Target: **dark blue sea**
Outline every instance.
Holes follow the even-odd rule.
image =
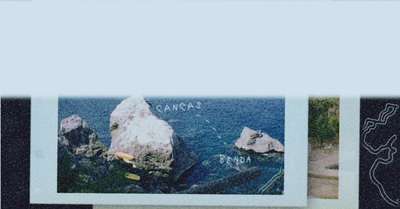
[[[188,146],[198,157],[198,161],[192,171],[187,174],[182,183],[189,185],[202,184],[234,173],[240,170],[256,166],[261,169],[261,177],[247,185],[232,189],[227,193],[256,193],[262,185],[266,183],[276,174],[284,169],[283,156],[267,158],[234,149],[234,142],[239,138],[242,131],[245,126],[268,134],[285,145],[284,135],[285,113],[285,98],[187,98],[175,98],[147,97],[146,100],[151,104],[152,112],[170,124],[178,135],[182,137]],[[59,122],[73,114],[77,114],[87,122],[91,128],[97,132],[101,141],[109,148],[111,137],[109,126],[110,114],[124,98],[71,98],[65,97],[59,99]],[[235,158],[241,160],[245,159],[245,163],[234,163]],[[231,158],[230,162],[227,157]]]

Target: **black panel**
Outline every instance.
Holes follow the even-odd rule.
[[[47,205],[29,204],[30,161],[30,127],[31,123],[30,119],[31,115],[31,102],[30,98],[2,98],[1,101],[1,209],[8,209],[18,208],[53,209],[92,209],[93,205]]]
[[[400,115],[400,99],[386,99],[380,98],[378,99],[367,98],[361,99],[360,108],[360,169],[359,192],[359,208],[394,208],[400,206]]]

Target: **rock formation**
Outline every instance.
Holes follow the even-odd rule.
[[[112,113],[110,119],[110,127],[112,138],[110,148],[108,152],[110,161],[116,152],[121,152],[126,153],[135,157],[136,161],[135,163],[138,169],[142,169],[154,172],[159,172],[171,176],[173,181],[178,180],[181,175],[195,164],[197,157],[193,152],[188,149],[184,141],[177,135],[169,124],[155,115],[150,110],[150,106],[142,96],[133,96],[121,102]]]
[[[267,134],[266,133],[262,133],[258,131],[255,131],[247,127],[244,127],[244,128],[239,139],[237,139],[235,143],[235,147],[241,149],[248,151],[254,151],[254,152],[262,154],[272,152],[284,152],[284,146],[276,139],[274,139]]]
[[[59,139],[59,143],[64,144],[73,154],[78,155],[83,155],[87,157],[100,156],[105,156],[107,153],[107,149],[105,145],[99,141],[98,136],[93,129],[90,128],[86,121],[85,121],[77,115],[71,115],[69,118],[63,119],[60,125]]]

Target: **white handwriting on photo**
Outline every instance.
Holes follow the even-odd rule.
[[[196,102],[194,106],[191,102],[187,103],[184,103],[182,102],[178,104],[173,104],[172,106],[168,105],[169,104],[162,106],[164,105],[157,105],[156,107],[157,111],[161,113],[165,113],[168,111],[188,111],[193,110],[200,109],[202,104],[200,103],[202,102]]]
[[[239,163],[237,164],[251,163],[251,159],[249,155],[247,158],[240,156],[241,157],[237,156],[233,157],[222,155],[220,155],[220,162],[221,164],[228,163]]]

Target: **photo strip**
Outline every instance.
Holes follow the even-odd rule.
[[[359,200],[360,208],[377,208],[381,207],[388,208],[396,208],[400,207],[400,194],[399,190],[400,184],[399,176],[400,162],[400,154],[398,150],[400,149],[399,135],[400,127],[400,111],[399,113],[400,102],[400,98],[361,98],[360,107],[360,174],[359,189],[360,187]]]
[[[349,209],[358,208],[359,146],[359,126],[360,104],[359,97],[310,97],[309,102],[309,143],[308,192],[309,198],[307,208],[317,209],[324,208],[329,209],[333,208]]]
[[[331,199],[338,199],[339,191],[339,139],[340,109],[340,102],[339,98],[329,97],[317,97],[309,99],[309,107],[308,111],[309,115],[308,122],[308,141],[309,145],[308,160],[308,198]]]
[[[32,149],[31,202],[38,203],[113,204],[126,205],[206,205],[269,206],[305,206],[307,202],[307,147],[305,142],[307,135],[307,100],[281,97],[147,97],[136,95],[125,97],[79,97],[35,98],[32,103]],[[43,172],[43,161],[48,161],[52,165],[48,172]],[[38,195],[39,191],[48,191],[49,196]],[[49,129],[48,133],[39,129]],[[46,118],[50,121],[42,123]],[[42,146],[49,147],[49,151]]]

